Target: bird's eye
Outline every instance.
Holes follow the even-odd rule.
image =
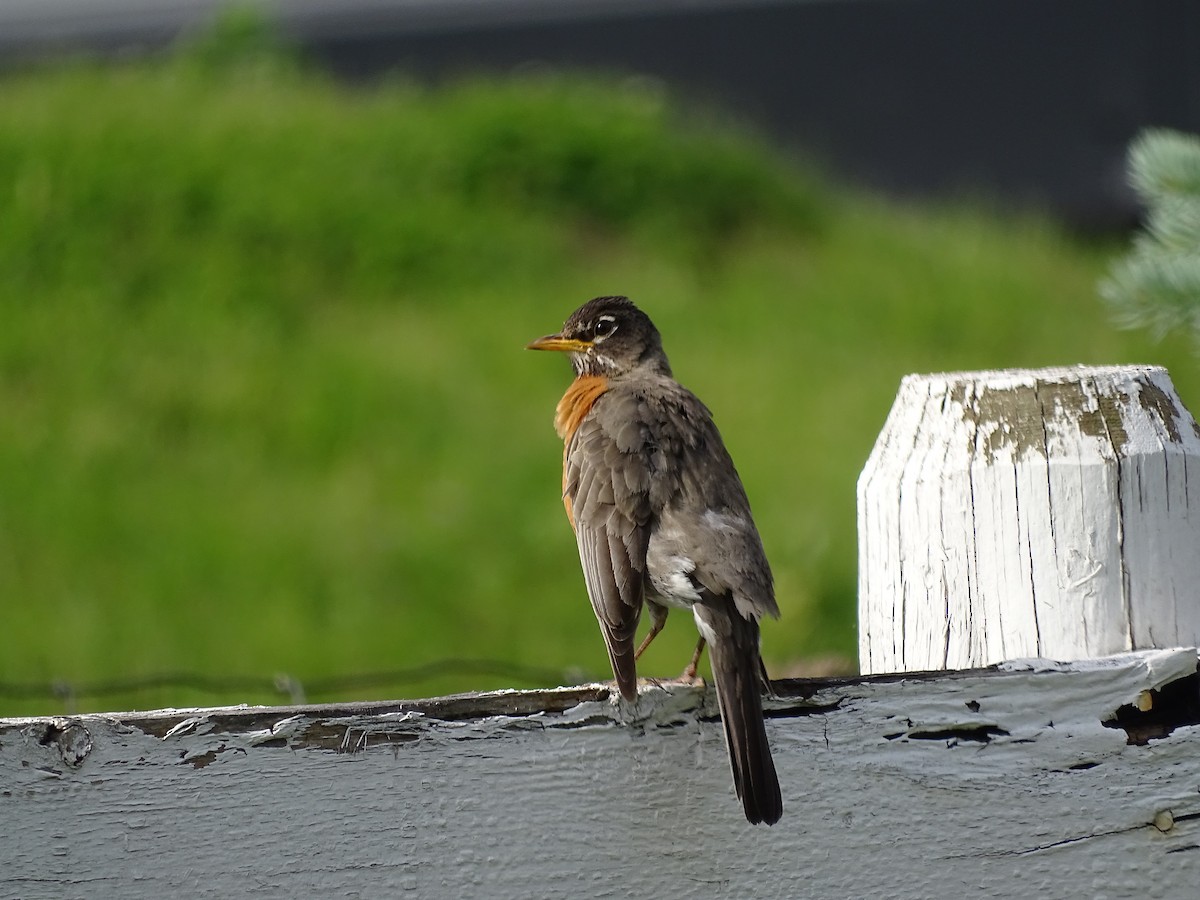
[[[617,326],[615,318],[611,316],[606,315],[598,318],[593,329],[594,339],[602,339],[608,337],[616,330]]]

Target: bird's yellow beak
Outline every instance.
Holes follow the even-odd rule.
[[[553,351],[576,352],[583,353],[588,351],[592,346],[592,342],[576,339],[566,338],[559,334],[551,334],[537,339],[527,345],[527,349]]]

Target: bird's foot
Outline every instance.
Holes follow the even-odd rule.
[[[703,688],[707,686],[704,679],[696,674],[694,670],[690,672],[686,670],[681,675],[675,678],[648,678],[644,680],[658,687],[674,686],[695,687]]]

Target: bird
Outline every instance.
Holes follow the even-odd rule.
[[[625,296],[603,296],[587,301],[567,318],[561,330],[530,342],[527,349],[568,353],[575,377],[555,409],[555,429],[564,442],[562,499],[576,539],[587,592],[598,621],[620,694],[631,702],[637,698],[636,660],[664,626],[670,608],[690,610],[701,637],[684,677],[690,678],[707,643],[735,790],[749,823],[773,825],[782,817],[782,798],[763,718],[762,689],[770,689],[760,652],[760,618],[779,616],[771,572],[743,484],[708,408],[674,378],[659,332],[647,314]],[[637,649],[634,644],[643,605],[651,612],[651,629]]]

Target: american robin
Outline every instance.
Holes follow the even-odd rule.
[[[690,609],[701,637],[688,671],[694,676],[697,661],[707,641],[736,792],[751,823],[775,824],[783,814],[780,789],[764,726],[761,697],[766,678],[759,651],[759,618],[778,615],[772,576],[742,483],[707,407],[674,379],[657,330],[647,315],[624,296],[592,299],[569,316],[560,332],[534,340],[528,348],[569,352],[576,377],[556,407],[555,428],[564,441],[563,501],[576,538],[588,593],[600,626],[619,690],[630,701],[637,697],[635,660],[664,625],[670,607]],[[643,602],[649,606],[653,625],[636,652],[634,642]]]

